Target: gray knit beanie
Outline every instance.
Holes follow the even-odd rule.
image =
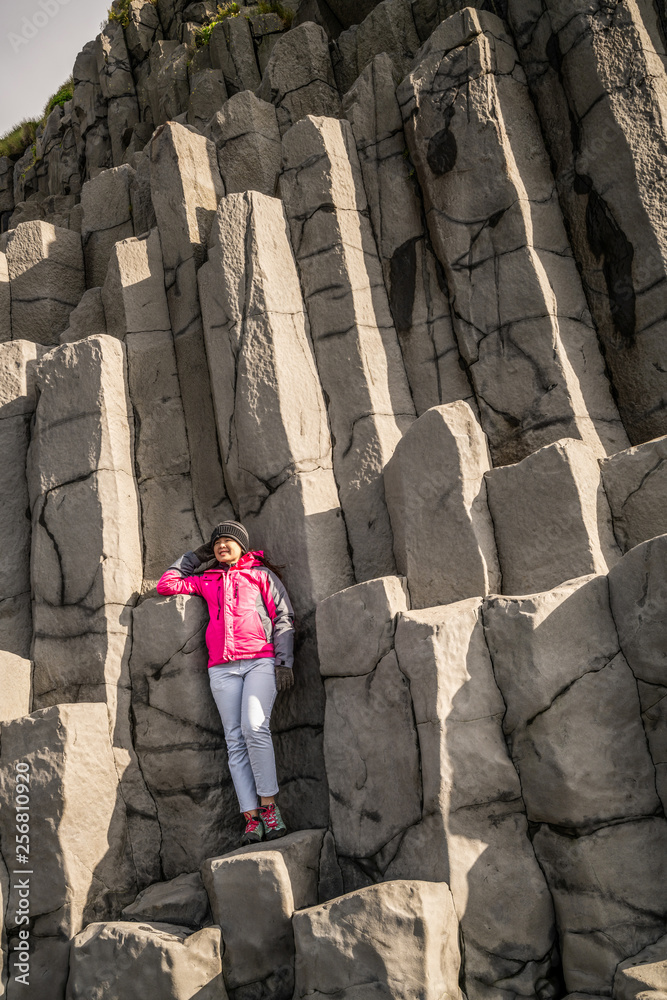
[[[235,521],[226,521],[217,525],[212,534],[210,543],[212,547],[218,539],[222,537],[228,537],[237,541],[241,547],[244,553],[248,551],[250,547],[248,532],[243,525]]]

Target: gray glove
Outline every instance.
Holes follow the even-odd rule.
[[[277,691],[280,692],[290,690],[294,684],[294,678],[292,669],[279,664],[275,668],[276,683]]]
[[[201,563],[207,562],[214,558],[212,546],[208,542],[203,544],[193,551],[193,554],[199,559]]]

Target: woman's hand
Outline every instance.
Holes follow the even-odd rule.
[[[293,669],[281,665],[276,665],[275,670],[277,692],[289,691],[294,685]]]

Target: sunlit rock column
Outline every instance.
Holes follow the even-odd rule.
[[[307,117],[287,132],[283,140],[283,169],[280,184],[309,318],[318,371],[326,401],[333,440],[334,471],[351,547],[356,579],[362,580],[393,572],[392,539],[381,474],[403,433],[414,420],[415,412],[389,306],[372,230],[365,212],[367,205],[353,136],[349,124],[334,119]]]
[[[497,16],[469,8],[441,23],[423,50],[420,62],[398,89],[408,145],[424,196],[430,234],[449,283],[455,334],[469,370],[495,465],[509,464],[564,436],[582,439],[599,455],[609,454],[626,446],[627,439],[611,395],[603,361],[561,215],[556,189],[528,88],[510,38]]]

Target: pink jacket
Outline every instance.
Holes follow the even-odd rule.
[[[210,618],[206,633],[210,667],[236,660],[275,656],[276,662],[291,668],[293,664],[293,611],[286,591],[280,580],[257,559],[261,552],[245,553],[233,567],[218,565],[198,576],[190,575],[201,564],[194,552],[188,552],[173,564],[158,581],[157,590],[160,595],[197,594],[207,601]]]

